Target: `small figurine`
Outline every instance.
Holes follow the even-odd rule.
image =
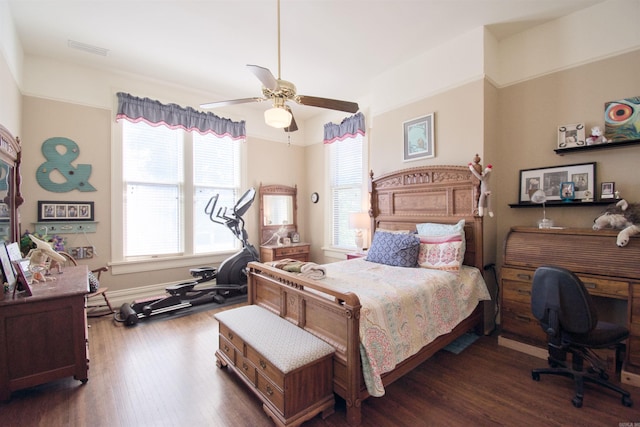
[[[595,145],[605,143],[609,141],[603,136],[603,135],[602,131],[599,126],[595,126],[591,128],[591,135],[586,139],[587,145]]]
[[[474,162],[468,164],[470,170],[481,182],[480,195],[478,205],[478,215],[482,217],[484,213],[485,206],[490,217],[494,217],[490,202],[491,191],[489,187],[489,176],[493,166],[490,163],[482,172],[482,166],[479,164],[480,158],[477,153],[474,158]]]

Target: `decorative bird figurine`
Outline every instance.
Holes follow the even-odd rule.
[[[49,243],[37,238],[33,235],[29,234],[30,239],[37,245],[35,250],[39,250],[46,255],[52,259],[61,263],[63,263],[67,260],[65,258],[54,250]]]

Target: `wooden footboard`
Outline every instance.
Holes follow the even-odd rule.
[[[348,424],[355,426],[361,423],[361,402],[369,396],[364,381],[361,367],[359,335],[359,321],[361,305],[357,296],[349,292],[345,293],[316,281],[306,279],[260,263],[253,262],[248,265],[249,273],[248,303],[261,306],[275,313],[332,345],[335,349],[333,372],[333,391],[345,400]],[[475,311],[449,334],[441,336],[413,356],[398,365],[396,369],[382,376],[383,382],[385,386],[406,374],[448,344],[474,327],[481,334],[483,318],[482,304],[479,304]]]

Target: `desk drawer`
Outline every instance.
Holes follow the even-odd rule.
[[[591,295],[599,296],[603,297],[628,300],[629,294],[629,282],[602,278],[586,275],[578,274],[578,276],[583,282],[585,287]]]
[[[548,339],[546,334],[542,329],[539,322],[531,312],[530,304],[519,303],[510,301],[508,304],[504,304],[502,308],[501,323],[502,331],[505,336],[510,334],[518,336],[518,340],[545,347]]]
[[[513,281],[505,279],[502,282],[503,304],[507,305],[507,301],[511,302],[512,301],[516,302],[530,306],[531,300],[531,290],[532,288],[531,283],[527,282]]]

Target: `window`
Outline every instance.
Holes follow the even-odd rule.
[[[355,248],[355,230],[349,229],[349,214],[353,212],[359,212],[363,210],[363,183],[364,167],[363,156],[364,136],[359,133],[334,142],[329,145],[329,150],[331,205],[332,226],[331,233],[331,246],[349,249]]]
[[[212,195],[219,194],[217,207],[232,207],[239,196],[240,186],[240,143],[232,138],[168,128],[164,126],[152,126],[142,121],[136,123],[124,120],[122,124],[122,173],[124,197],[123,204],[123,259],[158,257],[174,255],[191,255],[234,250],[240,246],[231,232],[223,225],[213,223],[204,211]]]

